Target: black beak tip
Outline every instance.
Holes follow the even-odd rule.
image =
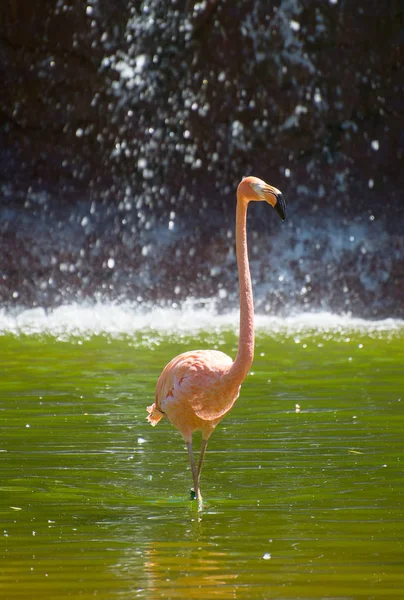
[[[277,201],[274,207],[276,211],[284,222],[285,218],[286,220],[286,204],[282,194],[278,194],[277,197]]]

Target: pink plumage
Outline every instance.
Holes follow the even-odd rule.
[[[154,425],[165,415],[173,423],[183,436],[186,442],[191,441],[193,431],[201,430],[204,438],[210,433],[218,423],[232,407],[239,394],[240,385],[232,386],[227,384],[226,377],[233,363],[232,359],[222,352],[209,350],[198,350],[184,353],[172,359],[164,369],[157,382],[155,403],[148,408],[149,414],[148,420]]]

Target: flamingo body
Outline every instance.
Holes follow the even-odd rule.
[[[233,363],[232,359],[222,352],[214,350],[198,350],[180,354],[169,362],[162,372],[157,382],[155,403],[148,408],[149,414],[148,421],[154,426],[165,415],[178,430],[186,442],[190,442],[194,431],[201,430],[203,439],[208,439],[214,428],[230,410],[239,395],[240,386],[228,386],[225,377],[228,373]]]
[[[213,350],[198,350],[181,354],[170,361],[162,372],[157,382],[154,404],[148,407],[148,420],[154,427],[165,415],[182,435],[187,445],[196,498],[201,501],[199,481],[208,439],[217,425],[231,409],[239,394],[241,385],[248,373],[254,357],[254,313],[252,289],[248,258],[246,227],[247,208],[250,201],[267,201],[285,220],[285,204],[280,191],[255,177],[246,177],[240,182],[237,191],[236,228],[236,247],[240,295],[240,330],[238,352],[234,361],[224,353]],[[198,430],[202,430],[202,446],[198,465],[196,468],[192,448],[192,433]]]

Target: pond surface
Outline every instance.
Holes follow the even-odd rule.
[[[177,353],[201,347],[216,347],[234,356],[238,339],[228,328],[169,336],[146,330],[116,335],[3,332],[0,338],[0,597],[5,600],[43,598],[50,600],[70,597],[112,599],[153,598],[343,599],[404,598],[404,398],[403,387],[404,327],[352,327],[348,324],[335,328],[295,327],[261,328],[257,334],[255,362],[234,408],[210,439],[202,476],[203,510],[189,497],[191,481],[186,450],[178,433],[164,420],[154,429],[146,421],[146,406],[153,401],[155,382],[163,366]]]

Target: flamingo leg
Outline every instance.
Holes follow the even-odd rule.
[[[197,470],[194,458],[192,447],[192,441],[186,443],[188,451],[190,466],[191,468],[194,485],[195,498],[199,501],[203,500],[202,499],[199,486],[199,479]]]
[[[202,439],[202,442],[200,454],[198,465],[197,478],[198,476],[198,482],[200,481],[200,477],[203,464],[206,450],[208,441],[208,439]]]

